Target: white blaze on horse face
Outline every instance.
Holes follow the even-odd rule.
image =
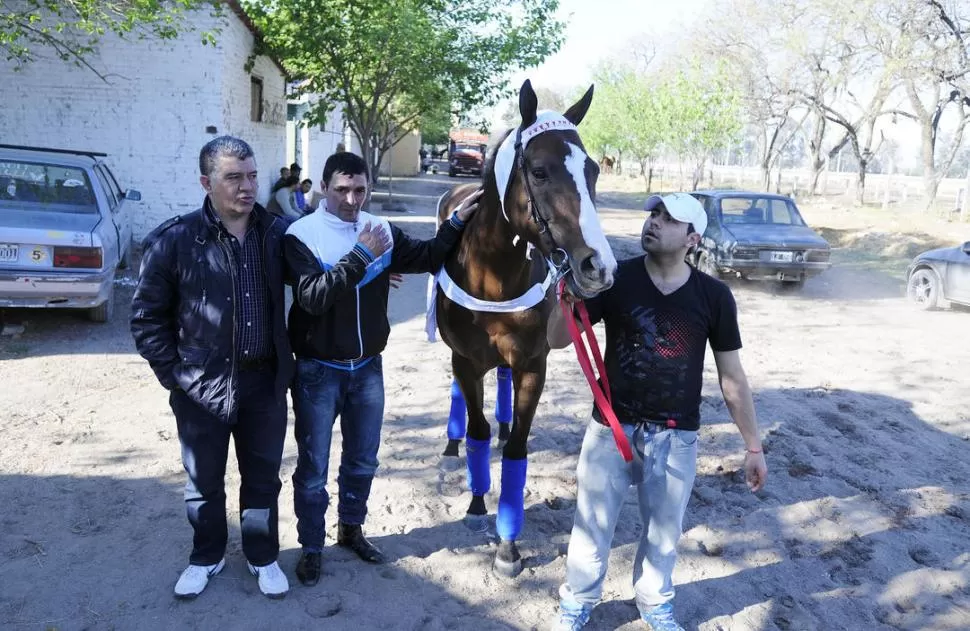
[[[579,222],[583,237],[587,245],[595,250],[601,263],[608,271],[607,278],[611,280],[617,266],[617,262],[600,224],[595,206],[591,198],[585,175],[585,163],[588,158],[584,151],[572,143],[567,143],[571,153],[565,157],[565,167],[573,177],[580,200],[580,211]]]

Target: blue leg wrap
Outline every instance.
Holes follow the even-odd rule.
[[[466,451],[468,475],[468,484],[473,496],[484,496],[490,489],[490,438],[483,440],[478,440],[469,437],[466,441]]]
[[[456,380],[453,380],[451,387],[451,406],[447,430],[447,435],[449,440],[460,440],[465,437],[466,429],[466,404],[460,388]]]
[[[524,519],[524,491],[527,469],[527,459],[512,460],[503,458],[502,465],[501,489],[496,524],[498,536],[504,541],[512,541],[516,540],[521,531]]]
[[[502,366],[497,367],[497,392],[495,412],[495,417],[498,422],[503,423],[511,423],[513,416],[512,406],[513,402],[512,381],[512,371],[510,367]]]

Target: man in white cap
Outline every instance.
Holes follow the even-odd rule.
[[[577,466],[577,506],[567,554],[565,583],[561,587],[558,629],[573,631],[584,627],[601,596],[614,532],[629,487],[636,485],[642,529],[634,563],[633,581],[636,603],[642,618],[656,631],[681,631],[674,617],[672,575],[683,519],[695,477],[703,366],[707,343],[713,348],[722,395],[745,443],[744,467],[747,484],[755,493],[763,487],[767,475],[750,388],[739,358],[741,343],[734,298],[726,284],[694,269],[684,261],[689,250],[697,245],[707,226],[707,215],[699,201],[685,193],[649,197],[644,208],[650,214],[642,229],[641,243],[646,254],[619,263],[612,288],[585,303],[592,323],[605,322],[607,342],[605,362],[614,411],[633,449],[633,462],[626,463],[616,447],[609,425],[596,408],[586,431]],[[564,317],[553,317],[547,334],[552,348],[566,347],[570,341]],[[576,300],[566,293],[563,300]]]

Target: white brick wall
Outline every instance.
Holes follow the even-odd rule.
[[[326,160],[335,152],[338,144],[343,142],[348,149],[354,151],[354,146],[347,142],[349,133],[344,127],[342,109],[338,104],[329,115],[325,125],[303,126],[296,125],[292,133],[300,136],[299,150],[297,154],[295,144],[292,139],[289,144],[295,146],[288,146],[288,155],[293,157],[303,167],[302,178],[310,178],[313,182],[314,189],[320,189],[320,180]],[[315,99],[311,98],[309,100],[312,104]]]
[[[256,59],[250,73],[245,71],[245,63],[251,53],[253,41],[251,34],[245,25],[234,17],[220,35],[221,61],[222,108],[220,120],[217,124],[220,134],[228,134],[240,137],[247,141],[254,149],[259,175],[260,190],[258,198],[262,204],[268,200],[271,183],[276,181],[286,153],[286,114],[285,81],[281,71],[270,58],[263,56]],[[252,76],[263,80],[263,122],[251,122],[250,92]]]
[[[198,151],[214,135],[205,133],[206,126],[215,125],[219,134],[238,134],[253,145],[259,167],[264,170],[281,161],[285,150],[283,76],[272,61],[264,57],[258,58],[252,72],[264,80],[265,111],[283,113],[279,120],[254,124],[250,119],[250,79],[243,69],[252,47],[252,35],[233,13],[227,11],[217,47],[201,45],[199,32],[214,27],[213,19],[205,12],[198,13],[193,21],[196,32],[188,32],[175,42],[125,41],[106,35],[91,63],[109,78],[107,84],[90,71],[53,59],[41,59],[16,73],[10,63],[0,59],[0,84],[4,85],[0,113],[0,143],[92,150],[109,154],[106,160],[122,186],[141,190],[144,201],[134,205],[134,232],[137,239],[171,216],[198,208],[204,195],[198,181]],[[268,190],[261,190],[261,201],[268,196]]]

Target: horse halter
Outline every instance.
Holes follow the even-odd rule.
[[[554,285],[571,271],[566,251],[557,244],[549,228],[549,220],[540,213],[529,180],[524,150],[521,139],[523,127],[519,126],[516,131],[516,137],[514,147],[516,168],[521,171],[526,190],[528,206],[530,217],[538,226],[540,239],[544,236],[551,242],[550,254],[544,257],[550,269],[554,275]]]

